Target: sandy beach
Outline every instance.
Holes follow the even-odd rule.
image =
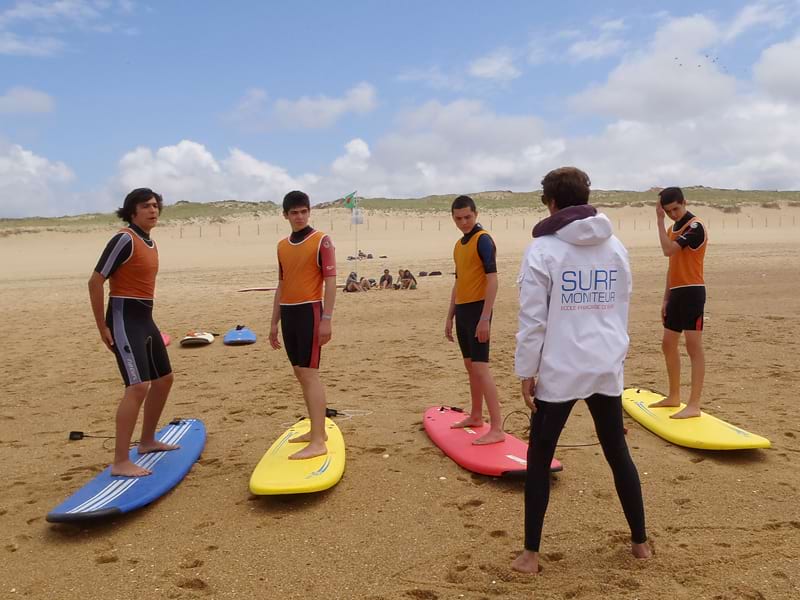
[[[275,243],[289,231],[282,217],[160,227],[153,231],[162,258],[154,319],[174,340],[193,328],[223,333],[241,322],[260,336],[253,346],[169,347],[176,382],[162,418],[199,417],[210,433],[203,456],[180,485],[154,504],[121,518],[93,525],[49,525],[45,514],[109,463],[113,441],[91,438],[68,442],[69,430],[113,436],[114,413],[123,387],[113,357],[101,344],[90,312],[86,283],[104,245],[116,229],[75,232],[48,231],[0,237],[0,313],[5,330],[0,371],[0,455],[5,483],[0,503],[2,598],[167,598],[518,599],[671,598],[692,600],[787,599],[800,597],[800,409],[796,398],[800,385],[800,207],[745,207],[737,215],[689,205],[708,225],[705,411],[772,440],[769,451],[701,452],[671,445],[627,417],[628,441],[642,481],[649,535],[656,553],[650,561],[636,561],[629,553],[628,531],[602,454],[597,442],[587,408],[578,403],[564,431],[557,454],[565,470],[555,475],[542,546],[543,576],[533,578],[512,573],[508,563],[522,549],[523,485],[464,472],[432,444],[421,427],[422,413],[431,405],[468,406],[468,386],[458,348],[444,339],[443,328],[452,281],[452,247],[459,234],[447,215],[369,214],[356,232],[344,210],[313,211],[312,222],[335,239],[340,282],[352,271],[377,279],[384,269],[441,270],[443,277],[420,277],[418,290],[338,294],[331,343],[323,348],[321,377],[327,386],[329,407],[370,412],[339,423],[347,445],[347,469],[341,483],[325,493],[291,497],[253,497],[248,490],[249,474],[273,440],[303,413],[303,402],[284,352],[271,350],[267,340],[272,293],[238,293],[236,289],[276,284]],[[667,261],[659,253],[653,208],[604,208],[630,251],[634,280],[626,384],[665,390],[659,312]],[[487,212],[479,218],[497,241],[500,285],[492,332],[492,368],[500,391],[508,431],[525,438],[527,417],[512,367],[517,314],[516,273],[533,224],[545,213]],[[347,261],[359,248],[376,256],[373,260]],[[684,353],[683,381],[688,395],[688,359]]]

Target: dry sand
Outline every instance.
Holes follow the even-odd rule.
[[[800,597],[799,412],[800,210],[753,208],[735,216],[700,207],[696,211],[709,222],[706,410],[773,440],[773,449],[753,452],[703,452],[671,446],[626,417],[628,440],[643,483],[648,529],[657,555],[650,561],[635,561],[628,552],[628,532],[599,446],[558,448],[565,471],[555,476],[543,542],[543,577],[513,575],[508,564],[522,546],[522,485],[467,473],[432,446],[421,427],[421,414],[430,404],[467,405],[469,392],[457,347],[443,340],[443,327],[451,283],[451,251],[458,232],[446,216],[370,215],[358,232],[360,249],[389,257],[358,263],[358,273],[377,278],[383,269],[443,270],[445,277],[420,279],[419,290],[338,295],[332,343],[324,348],[322,373],[333,408],[369,410],[371,414],[339,422],[348,447],[346,476],[333,490],[308,496],[257,499],[248,493],[249,474],[272,441],[302,412],[302,400],[283,351],[272,351],[266,341],[272,293],[235,293],[237,288],[275,284],[275,243],[287,226],[280,218],[203,226],[166,227],[153,231],[162,252],[155,319],[174,339],[193,327],[223,332],[239,322],[249,324],[260,336],[256,346],[169,349],[177,380],[163,418],[200,417],[210,432],[203,457],[177,489],[149,507],[110,522],[88,526],[48,525],[44,514],[106,465],[112,450],[99,439],[67,442],[68,430],[110,435],[121,382],[113,359],[99,341],[89,309],[85,282],[112,230],[70,234],[54,232],[0,238],[3,343],[0,450],[5,485],[0,502],[2,541],[2,597],[57,598],[442,598],[653,598],[766,599]],[[627,383],[665,388],[658,315],[667,261],[658,252],[651,209],[606,209],[631,253],[634,281]],[[520,257],[538,213],[481,215],[498,243],[501,284],[493,328],[492,364],[506,414],[524,409],[512,369],[517,306],[514,283]],[[318,228],[331,231],[338,248],[340,280],[352,269],[356,243],[344,211],[314,214]],[[596,442],[588,411],[579,403],[562,435],[562,445]],[[524,437],[527,417],[521,411],[508,417],[507,429]],[[684,382],[688,385],[688,361],[684,355]]]

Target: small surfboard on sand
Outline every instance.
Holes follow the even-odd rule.
[[[238,325],[226,333],[223,338],[223,343],[226,345],[233,345],[235,346],[252,344],[256,342],[256,334],[251,330],[243,325]]]
[[[703,411],[700,417],[685,419],[671,419],[671,415],[685,407],[684,403],[679,407],[650,408],[649,405],[662,400],[665,396],[649,390],[637,388],[629,388],[624,391],[622,398],[623,409],[635,420],[655,434],[672,443],[690,448],[710,450],[731,450],[768,448],[772,445],[769,440],[730,424]]]
[[[450,428],[452,424],[465,418],[468,414],[450,408],[437,406],[425,410],[423,421],[426,432],[433,442],[449,457],[460,466],[472,472],[495,477],[525,477],[527,468],[527,456],[528,444],[507,433],[503,442],[485,445],[474,445],[473,441],[489,430],[488,423],[476,428]],[[562,471],[563,467],[559,460],[553,459],[550,472]]]
[[[191,331],[179,342],[182,347],[188,347],[203,346],[211,344],[214,340],[214,336],[212,333],[199,331]]]
[[[288,457],[304,447],[303,443],[289,443],[290,439],[308,432],[310,428],[310,420],[306,418],[294,424],[275,441],[260,461],[252,473],[249,485],[250,491],[256,495],[270,495],[308,493],[325,490],[335,485],[342,477],[345,466],[345,449],[344,440],[338,426],[329,418],[325,418],[325,427],[328,438],[326,443],[328,451],[326,455],[304,460],[290,460]]]
[[[157,433],[156,438],[162,442],[180,445],[178,450],[148,453],[140,455],[135,447],[130,452],[130,459],[136,464],[150,470],[152,474],[142,477],[132,477],[112,476],[110,466],[55,508],[46,516],[46,520],[53,523],[87,521],[113,516],[128,512],[149,504],[169,491],[181,481],[199,457],[205,444],[206,432],[202,421],[195,419],[176,419]]]

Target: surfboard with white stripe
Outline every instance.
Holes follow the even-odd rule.
[[[130,452],[130,461],[151,471],[151,475],[143,477],[131,477],[111,476],[110,466],[51,511],[46,517],[48,522],[70,522],[90,520],[125,513],[149,504],[169,491],[181,481],[201,454],[205,444],[206,432],[202,421],[195,419],[183,419],[174,421],[160,430],[156,436],[159,441],[180,446],[178,450],[151,453],[140,455],[135,447]]]

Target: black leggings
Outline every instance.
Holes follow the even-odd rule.
[[[537,411],[531,418],[530,438],[527,459],[527,476],[525,488],[525,549],[538,553],[540,544],[544,518],[550,496],[550,467],[559,437],[571,411],[577,400],[559,403],[535,400]],[[611,397],[595,394],[586,399],[604,455],[612,470],[617,493],[632,534],[632,542],[644,543],[646,539],[644,508],[639,477],[625,441],[620,396]]]

